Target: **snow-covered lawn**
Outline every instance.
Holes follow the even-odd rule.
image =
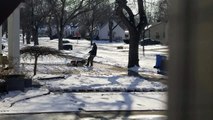
[[[95,57],[94,61],[99,62],[105,64],[116,66],[125,67],[126,69],[128,62],[128,55],[129,45],[124,43],[125,42],[110,43],[107,41],[93,41],[96,42],[98,48],[97,52],[97,56]],[[151,46],[145,46],[145,56],[143,55],[143,51],[142,46],[139,46],[139,62],[142,69],[143,67],[144,72],[154,72],[155,74],[156,70],[153,67],[155,64],[156,55],[159,54],[163,55],[167,55],[168,51],[168,47],[166,46],[158,45],[155,45]],[[88,52],[91,50],[90,41],[84,40],[75,40],[63,39],[69,41],[70,41],[73,46],[73,50],[71,51],[63,51],[66,53],[70,55],[82,58],[87,59],[88,55]],[[58,44],[57,46],[58,41],[56,39],[52,40],[49,40],[49,38],[40,38],[40,45],[44,46],[48,46],[57,49]],[[38,62],[43,63],[47,63],[62,64],[65,62],[70,62],[66,59],[48,58],[49,57],[42,59]],[[124,47],[122,48],[124,49],[118,49],[116,48],[120,46]]]
[[[0,106],[1,108],[0,113],[18,113],[41,112],[77,111],[82,109],[88,111],[124,110],[166,110],[167,96],[167,92],[143,92],[146,91],[163,91],[167,90],[167,85],[156,81],[150,81],[140,77],[133,77],[127,76],[127,71],[126,67],[128,62],[128,45],[122,42],[116,43],[110,43],[106,41],[95,41],[98,48],[97,55],[94,60],[96,62],[92,68],[82,67],[71,67],[66,65],[71,59],[52,57],[45,57],[38,60],[38,75],[34,76],[34,80],[38,82],[44,86],[38,89],[36,88],[28,89],[24,92],[11,92],[8,94],[0,97]],[[156,75],[157,70],[152,67],[155,65],[156,54],[160,54],[167,55],[168,50],[167,46],[157,45],[155,46],[145,46],[145,56],[143,56],[142,47],[139,48],[139,55],[141,68],[137,68],[141,73]],[[90,41],[84,40],[69,40],[73,46],[73,51],[62,51],[70,55],[85,59],[88,57],[88,52],[91,48]],[[57,40],[50,40],[47,38],[40,38],[40,45],[44,46],[48,46],[53,48],[57,48]],[[31,74],[33,69],[32,63],[35,61],[25,60],[21,59],[22,69]],[[38,80],[42,78],[49,78],[57,76],[65,76],[64,78],[44,80]],[[71,93],[70,91],[84,91],[84,92]],[[115,66],[122,68],[120,70],[114,68],[112,67]],[[142,92],[124,92],[126,91],[144,91]],[[3,52],[7,55],[7,47]],[[124,49],[117,49],[120,45]],[[69,91],[68,93],[63,93],[60,91]],[[88,91],[94,91],[99,91],[97,92],[85,92]],[[110,91],[120,91],[118,92],[108,92]],[[21,44],[21,47],[27,46]],[[108,91],[106,92],[100,92],[102,91]]]

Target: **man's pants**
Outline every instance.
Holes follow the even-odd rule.
[[[95,56],[96,55],[90,55],[87,61],[86,67],[87,66],[89,66],[89,62],[92,67],[93,65],[93,60]]]

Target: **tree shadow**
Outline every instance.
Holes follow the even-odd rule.
[[[117,106],[118,111],[114,111],[114,112],[111,116],[107,117],[105,117],[101,115],[87,114],[88,117],[93,117],[99,119],[116,119],[116,118],[121,116],[125,119],[126,119],[131,115],[132,111],[128,111],[132,109],[133,109],[133,102],[134,102],[131,96],[131,94],[124,94],[127,92],[122,92],[123,100],[121,101],[118,100],[113,102],[113,103],[100,102],[94,103],[100,106],[113,106],[111,107]],[[114,84],[120,84],[119,79],[121,77],[117,76],[110,76],[105,77],[95,76],[97,79],[100,78],[108,78],[109,84],[113,85]],[[128,83],[127,89],[136,88],[136,86],[140,84],[141,80],[137,80],[137,79],[129,84]],[[141,79],[141,78],[145,78],[142,76],[137,72],[128,70],[127,73],[128,76],[137,77]],[[93,84],[91,85],[82,85],[81,87],[85,87],[92,88],[101,86],[104,84]],[[78,99],[76,98],[77,101],[80,102],[87,104],[92,104],[82,99]],[[81,111],[83,111],[84,111],[83,107],[82,110],[80,110],[80,112],[75,113],[80,115],[77,116],[81,116]],[[73,87],[73,89],[79,89],[80,87]],[[77,117],[76,117],[76,120],[81,119]],[[126,110],[121,110],[125,107]],[[125,104],[125,103],[129,103],[130,104]],[[151,98],[149,99],[153,99],[155,98]],[[87,77],[92,77],[90,76],[89,76]],[[123,102],[123,104],[120,103]],[[69,90],[68,92],[70,92]]]
[[[90,117],[105,119],[115,119],[122,116],[123,119],[128,119],[128,117],[132,114],[133,104],[134,101],[132,99],[131,94],[130,94],[127,92],[122,92],[123,100],[121,101],[118,100],[112,103],[100,102],[93,103],[96,104],[98,106],[113,106],[111,107],[117,106],[117,110],[119,111],[114,111],[114,114],[109,117],[103,117],[103,115],[102,115],[98,117],[95,115],[87,115]],[[111,84],[119,84],[119,82],[117,81],[119,78],[119,76],[115,77],[112,77],[107,80],[110,81]],[[136,80],[130,84],[128,88],[131,88],[135,86],[135,87],[142,81]],[[145,96],[145,98],[156,100],[160,102],[165,103],[165,102],[155,98]],[[87,104],[92,104],[88,102],[87,102],[82,99],[78,99],[76,100],[84,103]],[[134,77],[136,74],[136,77],[141,77],[138,73],[134,73]],[[91,85],[92,88],[95,85]],[[124,107],[127,110],[123,110]],[[123,104],[120,103],[122,102]],[[127,103],[129,104],[124,104]]]

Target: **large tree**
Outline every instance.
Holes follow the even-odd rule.
[[[52,9],[48,4],[47,0],[26,0],[25,3],[25,9],[24,7],[21,11],[22,15],[21,27],[24,33],[26,33],[27,37],[27,43],[30,44],[29,38],[30,40],[32,34],[32,40],[34,43],[34,45],[38,45],[39,44],[38,39],[38,31],[39,27],[41,27],[46,20],[47,16],[51,13]]]
[[[128,29],[130,34],[129,49],[128,68],[134,67],[135,66],[139,66],[139,56],[138,47],[141,34],[147,24],[147,20],[143,4],[143,0],[137,0],[138,13],[136,13],[134,14],[133,12],[127,4],[127,0],[116,0],[116,12],[119,17],[120,17],[121,21],[125,24]]]

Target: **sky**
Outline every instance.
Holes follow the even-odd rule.
[[[144,0],[144,2],[145,4],[146,2],[145,7],[146,12],[149,12],[153,15],[156,11],[158,9],[156,3],[160,0]],[[137,0],[128,0],[128,4],[127,2],[128,5],[132,10],[134,14],[138,14],[137,13]],[[115,1],[116,0],[111,0],[111,2]],[[135,1],[136,3],[134,3]]]
[[[105,66],[100,64],[94,63],[94,67],[73,67],[65,65],[70,62],[70,59],[51,57],[45,57],[38,60],[39,67],[38,68],[38,74],[32,78],[44,87],[39,88],[29,88],[24,91],[14,91],[0,97],[0,114],[29,113],[53,112],[74,111],[78,111],[82,109],[86,111],[95,111],[118,110],[167,110],[167,92],[162,92],[168,90],[167,86],[163,83],[155,81],[151,81],[137,77],[127,76],[122,72],[111,73],[107,67],[114,66],[127,67],[128,58],[128,45],[123,42],[110,43],[106,41],[95,41],[98,47],[98,51],[94,61],[104,64]],[[140,64],[141,66],[138,70],[148,75],[160,76],[154,68],[156,54],[167,54],[168,49],[167,46],[157,45],[144,47],[146,48],[145,56],[142,55],[142,47],[139,48],[140,56]],[[63,51],[68,54],[79,57],[83,59],[87,59],[89,50],[91,49],[90,45],[90,41],[84,40],[67,40],[73,45],[73,51]],[[49,40],[49,38],[39,38],[40,45],[47,46],[54,48],[57,48],[57,40]],[[32,73],[33,69],[33,66],[26,63],[32,63],[35,61],[21,59],[22,68],[29,72],[28,74]],[[76,93],[71,91],[80,91],[78,90],[88,91],[100,91],[98,92],[83,93],[79,92]],[[137,90],[139,92],[124,92],[127,90]],[[68,70],[72,71],[72,74],[66,74]],[[50,71],[59,71],[59,73],[50,73]],[[118,92],[100,92],[102,91],[120,91]],[[121,46],[125,49],[117,49],[118,46]],[[3,53],[7,54],[7,47]],[[2,42],[7,43],[6,38]],[[21,44],[21,48],[27,45]],[[56,79],[59,76],[65,77]],[[70,91],[65,93],[62,91]],[[149,91],[157,91],[155,92],[147,92]],[[73,71],[80,71],[76,73]]]

